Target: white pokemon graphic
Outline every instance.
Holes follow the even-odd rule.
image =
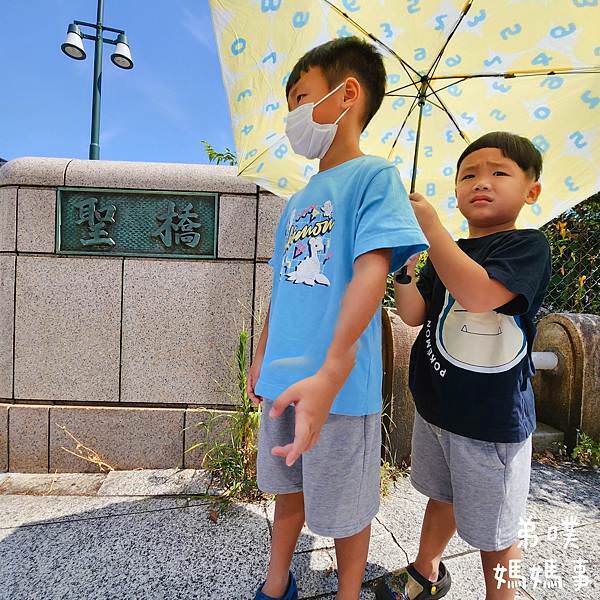
[[[327,286],[330,286],[330,281],[321,271],[321,263],[318,254],[320,252],[324,252],[324,245],[321,237],[313,237],[308,240],[308,256],[301,261],[297,266],[295,271],[286,274],[286,279],[296,284],[303,284],[314,287],[315,283]]]
[[[527,352],[527,339],[514,317],[492,311],[477,313],[467,311],[446,291],[445,300],[436,329],[436,341],[441,354],[455,366],[475,372],[492,373],[507,371],[521,361]]]

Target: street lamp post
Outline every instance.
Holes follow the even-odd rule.
[[[95,24],[81,21],[75,21],[69,25],[66,40],[61,46],[62,51],[68,56],[76,60],[84,60],[86,55],[82,39],[95,40],[92,106],[91,139],[89,153],[89,160],[98,160],[100,154],[99,135],[101,95],[103,42],[116,46],[115,50],[110,59],[118,68],[129,69],[134,68],[130,50],[124,30],[103,26],[104,0],[98,0],[97,11],[97,20]],[[110,39],[103,37],[104,30],[117,34],[117,39]],[[80,27],[87,27],[95,30],[93,35],[83,33]]]

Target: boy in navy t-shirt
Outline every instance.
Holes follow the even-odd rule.
[[[359,145],[360,134],[380,106],[384,95],[386,76],[382,58],[371,45],[356,38],[341,38],[313,49],[300,59],[290,75],[286,91],[289,108],[286,131],[293,150],[309,158],[320,158],[319,170],[302,190],[292,196],[284,209],[276,234],[273,268],[273,287],[267,322],[261,335],[248,379],[248,394],[262,406],[257,473],[259,489],[277,495],[268,575],[256,594],[257,600],[298,598],[290,563],[304,521],[315,533],[334,538],[338,570],[338,599],[356,600],[359,595],[367,557],[371,522],[378,510],[381,445],[381,303],[388,273],[398,269],[427,246],[395,167],[384,159],[362,154]]]
[[[531,229],[517,230],[514,224],[521,210],[534,204],[540,193],[541,154],[528,139],[504,131],[485,134],[466,148],[457,163],[456,192],[458,207],[468,222],[469,237],[455,243],[441,224],[433,207],[419,194],[411,194],[412,205],[430,245],[429,256],[416,284],[395,284],[398,313],[409,326],[423,325],[411,351],[409,382],[417,409],[413,433],[411,478],[414,487],[429,498],[423,522],[419,552],[413,564],[387,577],[377,590],[377,598],[386,600],[439,599],[449,591],[450,576],[440,558],[454,532],[481,552],[487,600],[514,598],[514,583],[499,586],[494,574],[497,566],[505,569],[507,583],[510,564],[522,556],[516,542],[520,519],[524,514],[529,487],[532,433],[535,428],[534,398],[530,382],[533,372],[531,354],[535,330],[534,319],[545,294],[551,267],[549,245],[542,233]],[[409,261],[409,271],[414,276],[414,260]]]

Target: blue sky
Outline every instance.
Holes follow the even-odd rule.
[[[100,151],[101,159],[167,162],[208,162],[200,140],[206,139],[219,149],[233,145],[227,101],[222,81],[207,0],[105,0],[104,25],[126,30],[135,65],[133,70],[127,71],[115,67],[109,59],[114,46],[104,46]],[[88,58],[84,61],[69,60],[60,50],[68,24],[74,20],[96,22],[96,0],[21,0],[2,2],[0,14],[0,157],[8,159],[24,156],[88,157],[90,137],[93,60],[93,41],[84,41]]]

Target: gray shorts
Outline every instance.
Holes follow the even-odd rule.
[[[458,533],[461,538],[474,547],[484,551],[499,551],[507,548],[516,542],[519,529],[519,519],[524,517],[529,489],[531,465],[531,436],[521,443],[494,443],[469,438],[449,432],[427,422],[416,412],[412,440],[411,480],[414,487],[423,494],[438,501],[452,503]]]
[[[264,399],[262,408],[257,467],[258,486],[263,492],[277,494],[304,492],[305,519],[308,526],[314,533],[327,537],[342,538],[351,536],[363,530],[372,520],[379,510],[379,489],[381,446],[381,415],[351,416],[331,414],[323,427],[319,440],[315,447],[301,456],[292,467],[286,466],[284,459],[271,455],[271,449],[275,446],[282,446],[292,442],[294,435],[294,407],[288,407],[280,418],[272,419],[268,415],[272,402]]]

